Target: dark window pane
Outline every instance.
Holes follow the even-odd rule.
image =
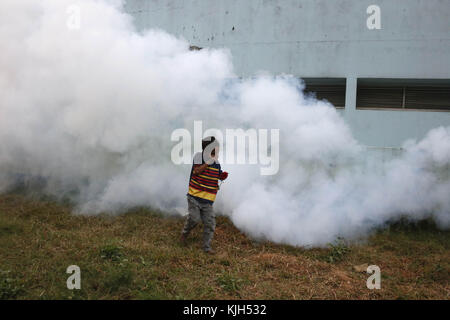
[[[357,96],[357,108],[382,108],[428,110],[446,110],[450,111],[450,79],[386,79],[362,78],[358,79]]]
[[[304,79],[305,83],[305,93],[312,95],[316,98],[320,100],[326,100],[338,108],[345,108],[345,100],[346,86],[345,79],[323,78],[324,79],[316,78],[313,79]]]
[[[423,109],[446,110],[450,110],[450,86],[434,87],[430,86],[426,86],[418,87],[412,86],[410,87],[406,87],[405,104],[405,108],[412,109]]]
[[[402,108],[403,96],[403,87],[379,87],[363,86],[358,88],[357,93],[357,108]]]

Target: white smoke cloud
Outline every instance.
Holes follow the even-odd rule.
[[[371,170],[374,162],[352,136],[348,127],[331,104],[304,97],[300,90],[303,85],[291,76],[272,77],[267,75],[238,81],[233,71],[230,54],[227,50],[204,49],[200,51],[189,51],[189,44],[161,30],[136,31],[130,17],[122,12],[120,1],[2,0],[0,4],[0,128],[0,191],[8,190],[19,178],[42,177],[46,181],[42,191],[61,197],[68,196],[78,204],[77,211],[92,214],[104,211],[121,212],[134,206],[150,206],[170,213],[185,206],[190,166],[176,166],[170,161],[171,133],[176,128],[192,128],[194,120],[202,120],[205,126],[217,128],[280,128],[280,172],[274,176],[260,176],[258,168],[247,165],[223,166],[231,175],[219,192],[216,209],[230,216],[237,227],[255,237],[296,245],[323,245],[339,236],[354,238],[401,216],[416,220],[431,216],[445,229],[450,225],[450,127],[433,129],[422,141],[407,141],[400,157],[383,165],[382,170]],[[80,29],[67,28],[67,7],[78,4],[81,13]]]

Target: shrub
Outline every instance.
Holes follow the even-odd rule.
[[[121,260],[123,256],[122,249],[122,247],[114,245],[115,244],[110,244],[105,246],[100,249],[100,256],[104,259],[106,259],[117,262]]]
[[[350,250],[350,249],[342,238],[338,238],[334,244],[329,244],[330,251],[327,257],[327,261],[330,263],[335,263],[341,261],[342,261],[345,256]]]

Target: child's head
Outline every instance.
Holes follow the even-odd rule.
[[[216,153],[216,151],[218,152],[219,145],[217,141],[214,136],[210,136],[205,138],[202,140],[202,148],[203,152],[207,151],[206,152],[213,157],[215,157]]]

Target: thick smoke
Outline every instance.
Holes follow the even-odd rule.
[[[0,4],[0,173],[0,191],[7,191],[20,180],[37,185],[43,193],[69,198],[77,204],[76,211],[91,214],[102,212],[121,212],[135,206],[148,206],[172,213],[187,206],[185,197],[190,166],[173,165],[170,156],[174,143],[170,139],[173,129],[186,128],[192,131],[194,120],[202,120],[205,128],[255,128],[280,129],[280,168],[277,175],[261,176],[256,165],[222,165],[231,174],[219,192],[215,209],[231,217],[237,227],[255,237],[296,245],[323,245],[339,236],[354,238],[388,222],[406,216],[413,221],[432,216],[443,229],[450,226],[450,127],[433,129],[422,141],[406,141],[401,157],[380,165],[382,170],[374,170],[375,163],[355,140],[346,124],[329,103],[304,96],[301,92],[302,83],[290,76],[273,77],[264,75],[245,80],[236,80],[228,51],[208,49],[190,52],[188,43],[160,30],[136,31],[130,17],[122,12],[120,1],[2,0]],[[80,29],[68,28],[68,8],[74,3],[81,9]]]

